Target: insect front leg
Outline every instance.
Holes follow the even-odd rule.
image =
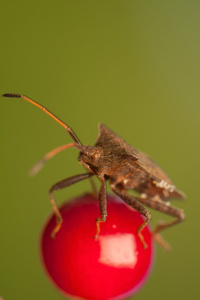
[[[185,215],[182,209],[177,208],[173,206],[170,206],[170,204],[168,201],[167,203],[161,200],[152,198],[149,198],[145,196],[140,198],[140,201],[147,206],[156,210],[160,212],[164,213],[173,217],[176,217],[176,219],[169,222],[159,221],[156,227],[153,232],[154,239],[167,251],[171,250],[170,249],[170,246],[158,233],[164,229],[165,229],[175,225],[179,223],[185,219]]]
[[[106,185],[104,176],[99,177],[99,178],[101,181],[101,185],[99,195],[99,200],[100,212],[101,218],[96,218],[96,234],[94,238],[97,240],[98,236],[100,232],[100,222],[105,222],[107,215],[107,207],[106,190]]]
[[[84,173],[86,174],[81,174],[73,176],[58,182],[52,186],[49,192],[50,201],[52,205],[56,218],[56,223],[57,223],[51,234],[51,238],[55,238],[55,235],[59,230],[62,224],[63,220],[60,212],[57,206],[54,198],[53,193],[55,190],[59,190],[67,187],[73,184],[83,180],[89,178],[94,175],[91,173]]]
[[[98,198],[98,193],[96,185],[94,181],[94,178],[91,177],[89,178],[92,190],[91,194],[95,200],[96,199]]]
[[[142,234],[142,231],[145,227],[150,221],[151,219],[151,215],[149,211],[139,202],[141,200],[137,197],[134,197],[126,192],[125,190],[122,190],[114,185],[115,184],[112,184],[110,185],[114,193],[115,193],[129,205],[135,209],[141,214],[146,217],[146,218],[145,222],[141,224],[138,228],[138,235],[145,249],[146,247],[147,249],[147,245]]]

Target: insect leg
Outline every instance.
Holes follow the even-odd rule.
[[[92,190],[92,193],[91,193],[93,197],[93,198],[97,199],[98,197],[98,193],[97,188],[94,181],[94,178],[90,177],[92,178],[89,178]]]
[[[51,202],[56,218],[57,225],[55,227],[52,232],[51,237],[55,239],[55,235],[59,230],[62,224],[63,220],[60,212],[57,206],[53,195],[53,191],[62,189],[67,187],[73,184],[83,180],[89,178],[94,175],[91,173],[84,173],[86,174],[81,174],[73,176],[58,182],[51,187],[49,191],[50,202]]]
[[[107,215],[107,208],[106,191],[106,185],[104,176],[99,177],[99,178],[101,181],[101,185],[99,195],[99,202],[101,218],[96,218],[96,225],[97,229],[96,234],[94,238],[97,239],[100,232],[100,222],[105,222]]]
[[[55,156],[55,155],[68,148],[76,146],[75,145],[75,143],[68,143],[70,144],[63,145],[54,149],[49,152],[39,161],[31,168],[30,173],[29,171],[30,176],[33,176],[37,174],[43,167],[47,161]]]
[[[115,193],[129,205],[135,209],[141,214],[146,217],[146,218],[145,222],[141,224],[138,228],[138,235],[145,249],[146,247],[147,249],[147,245],[142,234],[142,231],[145,227],[150,221],[151,219],[151,215],[149,211],[138,201],[141,200],[137,197],[134,197],[126,192],[125,190],[121,190],[114,185],[111,184],[111,187],[114,193]]]
[[[141,197],[140,201],[147,206],[156,210],[160,212],[164,213],[173,217],[176,217],[176,219],[169,222],[160,221],[157,225],[153,232],[154,238],[166,251],[170,250],[170,247],[167,242],[165,242],[163,238],[159,235],[159,232],[167,228],[175,225],[179,223],[185,219],[185,215],[182,209],[177,208],[173,206],[170,206],[168,202],[167,203],[161,200],[157,200],[150,198],[145,197]]]

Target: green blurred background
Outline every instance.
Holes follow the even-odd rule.
[[[82,142],[92,145],[97,137],[97,122],[103,122],[131,144],[152,156],[166,171],[177,186],[187,194],[187,201],[174,203],[185,210],[187,217],[185,222],[163,233],[164,237],[172,244],[172,252],[168,254],[158,247],[156,260],[153,272],[149,280],[142,290],[134,298],[139,299],[181,299],[196,298],[200,291],[199,276],[200,264],[199,245],[199,216],[200,202],[199,198],[200,114],[200,0],[148,1],[88,1],[46,0],[24,1],[1,1],[0,14],[1,41],[0,54],[0,71],[1,93],[11,92],[24,93],[44,105],[72,127]],[[0,248],[0,295],[7,300],[45,299],[58,300],[63,298],[50,284],[42,269],[39,258],[38,243],[41,227],[51,208],[47,193],[50,186],[61,179],[82,172],[82,168],[77,162],[77,149],[70,149],[58,155],[34,178],[29,178],[27,174],[31,166],[47,152],[56,147],[72,141],[60,125],[34,107],[22,101],[2,98],[0,102],[1,160]],[[90,184],[85,181],[55,194],[58,203],[90,190]],[[162,214],[152,212],[153,218],[152,224],[163,218]]]

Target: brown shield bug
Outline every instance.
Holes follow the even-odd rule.
[[[161,168],[146,155],[131,146],[127,143],[119,136],[102,124],[99,124],[99,132],[97,140],[94,146],[82,145],[72,129],[53,114],[47,109],[35,101],[23,95],[6,93],[2,96],[6,97],[15,98],[20,98],[36,106],[41,109],[61,125],[67,131],[74,141],[74,142],[57,148],[46,154],[34,167],[31,172],[33,174],[37,173],[45,163],[48,160],[60,152],[70,147],[76,147],[80,152],[78,160],[88,171],[87,173],[76,175],[63,180],[53,185],[49,191],[49,195],[52,206],[56,216],[57,224],[52,233],[53,238],[59,230],[62,223],[62,217],[56,204],[54,199],[53,192],[57,190],[62,189],[80,181],[87,179],[95,175],[100,179],[101,185],[99,195],[99,199],[100,213],[101,217],[96,219],[97,231],[95,238],[97,238],[100,230],[100,222],[105,222],[107,215],[106,190],[106,181],[108,181],[113,192],[145,217],[145,221],[138,229],[138,236],[145,247],[146,245],[142,233],[143,228],[151,221],[151,214],[143,205],[164,213],[176,218],[169,222],[159,222],[153,233],[155,240],[168,251],[169,245],[165,242],[159,234],[161,230],[168,228],[184,220],[185,216],[183,210],[171,206],[169,201],[174,198],[180,199],[184,199],[185,195],[174,186],[171,181]],[[133,189],[141,195],[137,197],[126,192]]]

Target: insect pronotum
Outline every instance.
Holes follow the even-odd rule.
[[[55,191],[69,186],[73,184],[96,175],[99,179],[101,183],[99,194],[99,199],[100,213],[101,217],[96,219],[97,232],[95,238],[97,239],[100,229],[100,222],[105,222],[107,215],[106,188],[106,181],[108,181],[113,192],[144,216],[145,220],[138,229],[138,235],[145,248],[146,244],[142,234],[142,229],[151,221],[151,214],[143,205],[161,212],[176,218],[169,222],[159,222],[153,232],[154,239],[165,249],[169,250],[170,246],[159,234],[162,230],[179,223],[184,220],[185,216],[183,210],[175,207],[171,206],[169,201],[174,198],[184,199],[185,195],[174,186],[171,181],[161,168],[146,155],[131,146],[127,143],[119,136],[102,124],[99,124],[99,131],[97,140],[94,146],[82,145],[73,131],[67,124],[63,122],[47,109],[35,101],[23,95],[7,93],[2,96],[10,98],[20,98],[38,107],[60,124],[69,134],[74,142],[62,146],[55,149],[48,153],[35,165],[31,171],[32,175],[37,173],[43,166],[45,162],[60,152],[70,147],[76,148],[80,151],[78,161],[87,169],[87,173],[76,175],[58,182],[51,187],[49,191],[49,196],[57,221],[56,226],[51,234],[53,238],[59,230],[63,220],[55,201],[53,193]],[[141,195],[137,197],[130,194],[126,191],[132,189],[136,191]]]

